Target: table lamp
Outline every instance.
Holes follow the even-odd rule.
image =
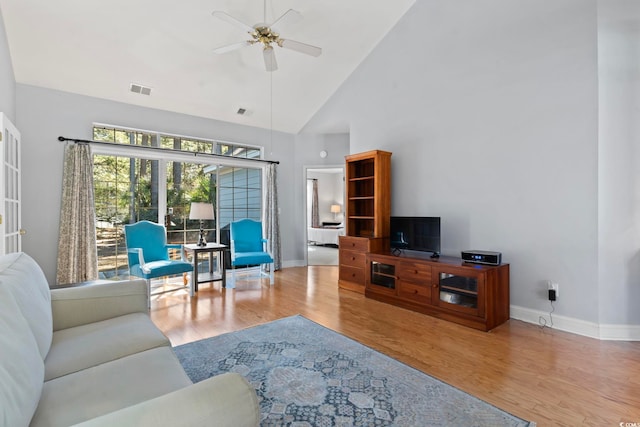
[[[341,208],[340,205],[336,204],[332,204],[330,208],[331,213],[335,214],[334,215],[334,221],[336,221],[337,215],[337,214],[341,212]]]
[[[206,241],[204,237],[204,220],[211,220],[215,219],[214,211],[212,203],[202,202],[192,202],[189,217],[189,219],[194,220],[200,220],[200,235],[199,240],[197,244],[199,246],[206,246]]]

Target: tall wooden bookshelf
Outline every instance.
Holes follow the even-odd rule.
[[[380,150],[374,150],[346,156],[346,236],[340,237],[339,272],[339,283],[340,287],[364,293],[365,284],[366,252],[388,250],[390,221],[391,199],[390,195],[391,185],[390,177],[392,153]]]

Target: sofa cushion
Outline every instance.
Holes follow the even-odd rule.
[[[24,253],[11,253],[0,257],[0,286],[5,287],[12,293],[37,342],[40,354],[43,361],[51,345],[53,327],[50,290],[45,276],[38,264],[29,256]]]
[[[113,281],[106,280],[65,288],[51,289],[51,302],[53,318],[53,330],[56,331],[101,321],[136,312],[148,313],[148,301],[147,282],[142,279],[133,280]]]
[[[54,332],[51,348],[45,360],[45,381],[75,372],[130,355],[161,346],[170,346],[170,341],[153,323],[147,313],[134,313],[102,321]]]
[[[257,427],[260,423],[260,407],[255,389],[238,373],[227,372],[204,380],[185,388],[173,392],[78,424],[73,427],[103,427],[124,426],[147,427],[169,426],[192,427],[212,426],[219,427]],[[310,423],[299,423],[300,427],[310,426]],[[316,425],[329,425],[317,423]]]
[[[39,404],[31,422],[31,427],[46,426],[68,426],[148,400],[190,385],[190,381],[170,347],[159,347],[119,359],[45,382]]]
[[[0,286],[0,424],[8,426],[27,426],[38,404],[43,386],[44,366],[36,341],[26,320],[22,315],[19,307],[14,297],[6,287]]]

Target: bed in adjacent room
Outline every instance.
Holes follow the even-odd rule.
[[[308,227],[308,241],[319,244],[327,244],[338,245],[339,241],[339,236],[345,236],[345,227],[333,226],[326,226],[324,227]]]

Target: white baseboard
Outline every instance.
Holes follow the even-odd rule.
[[[282,268],[297,267],[302,267],[307,265],[305,261],[303,260],[289,260],[287,261],[283,261],[282,264]]]
[[[510,318],[523,321],[530,323],[540,325],[542,319],[546,326],[556,329],[588,337],[601,340],[640,341],[640,325],[604,325],[555,314],[551,314],[552,320],[549,313],[513,305],[510,305]]]
[[[640,341],[640,325],[600,325],[601,335],[601,339],[606,340],[629,341]]]

